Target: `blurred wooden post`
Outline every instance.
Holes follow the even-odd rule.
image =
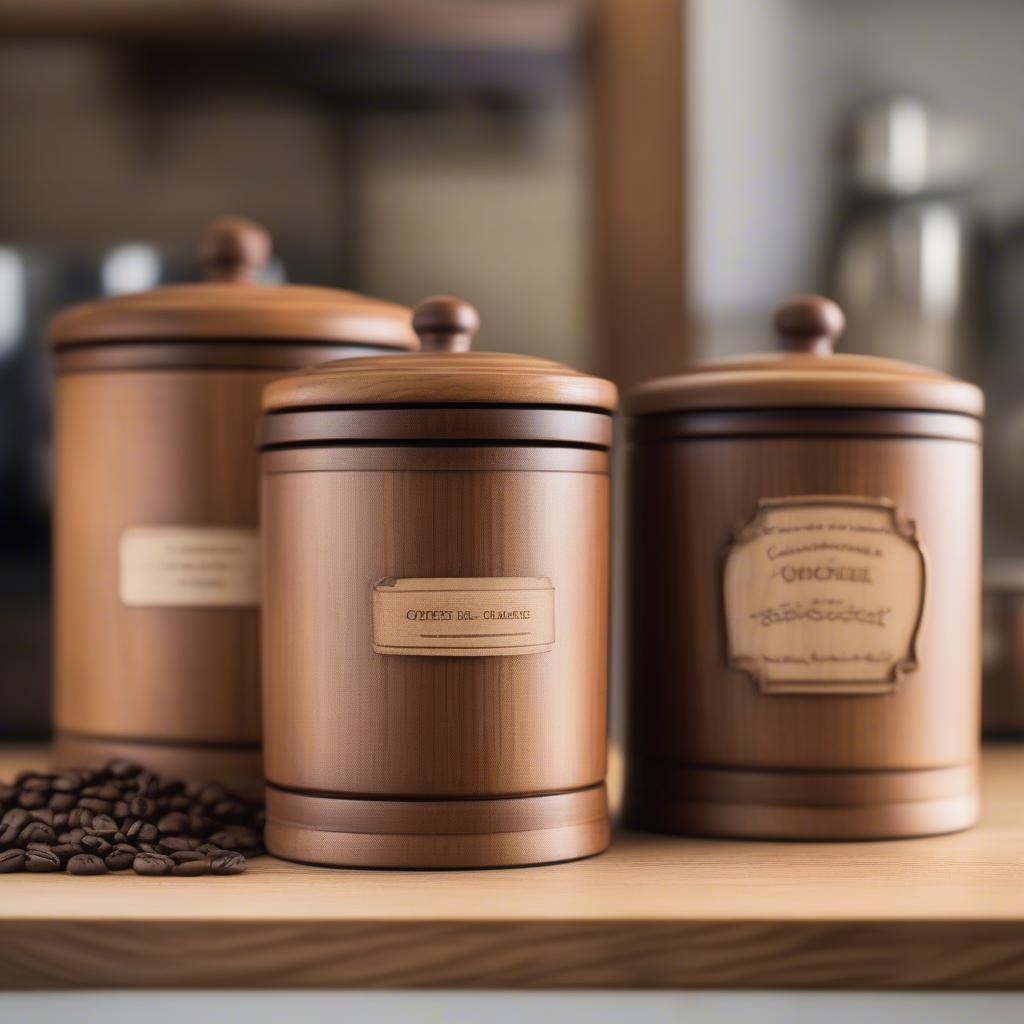
[[[626,388],[648,377],[678,369],[686,362],[685,197],[684,154],[685,105],[684,92],[685,0],[595,0],[589,47],[591,149],[592,155],[591,203],[593,240],[594,330],[600,358],[596,368]]]

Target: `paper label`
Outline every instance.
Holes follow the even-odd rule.
[[[180,526],[141,526],[128,529],[121,535],[119,557],[119,584],[121,600],[126,605],[140,607],[251,607],[260,604],[259,537],[257,529],[246,528]]]
[[[549,578],[497,577],[491,578],[390,578],[380,581],[373,590],[373,650],[380,654],[431,656],[505,656],[542,653],[551,649],[555,640],[554,589]]]
[[[877,694],[891,691],[903,675],[917,668],[916,641],[925,610],[926,560],[913,521],[900,518],[892,501],[835,496],[814,496],[763,500],[753,520],[737,534],[725,558],[723,590],[729,664],[750,673],[765,694]]]

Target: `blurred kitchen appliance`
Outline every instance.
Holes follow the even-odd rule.
[[[846,347],[852,352],[902,359],[963,376],[972,369],[971,338],[974,319],[975,223],[966,197],[974,142],[968,128],[936,116],[920,99],[905,95],[894,95],[864,103],[851,116],[844,132],[845,193],[834,244],[831,293],[847,314]]]

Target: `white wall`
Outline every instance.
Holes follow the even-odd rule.
[[[977,198],[982,209],[1000,221],[1024,207],[1024,2],[1010,0],[689,0],[691,268],[695,312],[708,322],[710,347],[731,350],[767,337],[765,314],[789,291],[822,287],[824,255],[835,201],[835,142],[842,115],[857,98],[891,89],[912,89],[953,117],[977,121],[985,146]]]

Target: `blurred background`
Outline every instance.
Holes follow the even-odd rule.
[[[40,736],[47,730],[49,673],[50,372],[42,332],[47,316],[70,302],[196,278],[193,243],[213,216],[235,212],[263,222],[275,237],[277,278],[333,285],[407,303],[439,290],[466,296],[482,311],[479,347],[540,354],[611,376],[623,387],[711,354],[770,347],[769,312],[787,292],[821,289],[844,304],[850,324],[844,348],[911,359],[979,380],[990,392],[987,554],[1012,567],[1024,500],[1024,353],[1017,341],[1024,319],[1024,134],[1022,130],[1024,5],[1014,0],[493,0],[4,0],[0,19],[0,735]]]

